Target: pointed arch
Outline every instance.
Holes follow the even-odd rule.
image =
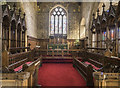
[[[68,23],[67,16],[68,18],[68,13],[66,9],[61,5],[57,5],[55,6],[50,10],[49,15],[49,36],[67,36],[67,31]]]
[[[85,38],[85,18],[83,17],[80,24],[80,39]]]

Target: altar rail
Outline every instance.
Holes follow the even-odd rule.
[[[45,55],[56,56],[57,55],[64,56],[69,55],[73,55],[77,57],[80,50],[78,49],[37,49],[37,52],[39,52],[39,54],[44,56]]]

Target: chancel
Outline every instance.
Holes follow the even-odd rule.
[[[67,87],[77,87],[82,88],[80,87],[91,88],[109,88],[113,87],[117,88],[120,87],[120,1],[96,2],[77,2],[73,0],[73,2],[62,2],[65,0],[58,2],[39,2],[39,0],[35,0],[34,2],[24,2],[24,0],[17,0],[20,2],[7,2],[9,1],[0,2],[1,15],[0,20],[1,18],[0,27],[0,49],[1,49],[0,53],[2,65],[0,67],[1,71],[0,75],[1,87],[29,87],[44,87],[48,88],[54,86],[55,88],[60,87],[62,88]]]

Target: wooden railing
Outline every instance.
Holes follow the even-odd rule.
[[[9,57],[9,63],[8,61],[9,65],[8,67],[11,68],[15,68],[30,60],[31,52],[32,51],[27,51],[29,52],[25,52],[14,54],[9,55],[8,59]]]
[[[23,52],[31,50],[30,49],[30,47],[11,47],[8,51],[12,54]]]
[[[37,52],[39,52],[40,55],[49,55],[54,56],[59,55],[63,56],[68,55],[72,54],[70,55],[78,56],[79,51],[82,51],[78,49],[38,49]]]
[[[106,50],[108,48],[104,48],[96,47],[88,47],[85,49],[91,49],[102,50]]]

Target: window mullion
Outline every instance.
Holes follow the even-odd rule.
[[[63,14],[62,16],[62,36],[63,34]]]
[[[54,36],[55,34],[55,14],[54,16]]]
[[[58,16],[58,35],[59,33],[59,14]]]

